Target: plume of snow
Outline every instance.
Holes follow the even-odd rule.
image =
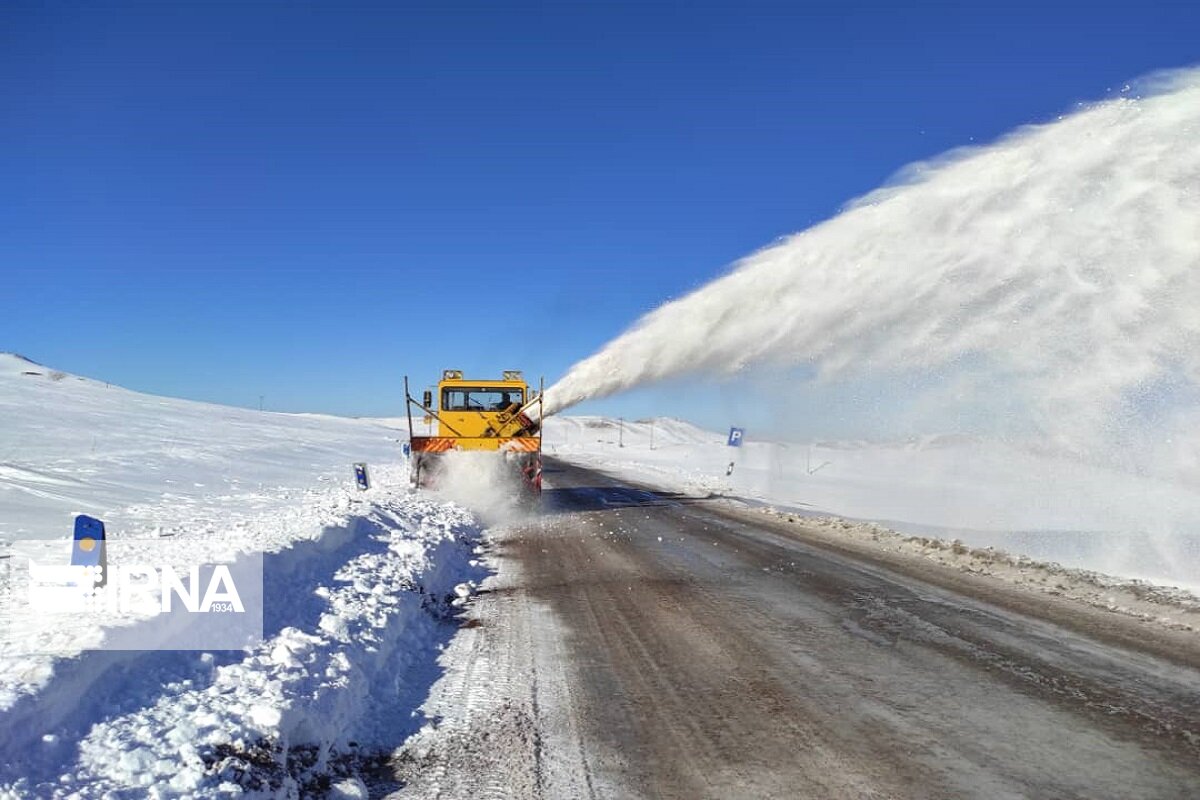
[[[808,366],[819,381],[865,375],[933,374],[956,369],[983,376],[974,387],[1008,392],[1040,430],[1062,441],[1085,442],[1160,398],[1200,396],[1200,69],[1154,76],[1151,93],[1099,102],[1049,124],[1024,128],[989,146],[956,151],[935,162],[908,167],[899,181],[850,204],[840,215],[744,258],[729,274],[644,316],[633,327],[569,370],[547,393],[547,414],[644,384],[690,374],[729,375],[752,365]]]
[[[436,483],[438,493],[474,512],[484,524],[491,525],[511,523],[522,519],[529,515],[523,481],[519,472],[507,459],[505,453],[493,451],[452,451],[444,454]]]

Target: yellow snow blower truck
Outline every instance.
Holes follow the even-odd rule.
[[[541,409],[543,386],[534,394],[519,371],[504,371],[501,380],[466,379],[460,370],[445,370],[435,390],[426,390],[420,402],[410,395],[407,376],[405,380],[406,407],[410,436],[412,485],[419,487],[435,487],[445,454],[454,451],[493,451],[520,476],[522,488],[533,497],[540,495],[542,464]],[[413,406],[422,410],[427,435],[416,435],[413,425]],[[436,422],[436,435],[431,431]]]

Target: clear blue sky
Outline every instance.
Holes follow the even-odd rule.
[[[661,301],[696,288],[754,249],[834,214],[844,202],[875,187],[905,163],[1055,116],[1083,100],[1100,99],[1140,74],[1200,61],[1200,5],[1193,3],[835,3],[357,4],[293,3],[3,4],[0,13],[0,346],[55,367],[146,391],[240,405],[353,414],[399,415],[403,373],[423,385],[448,366],[485,374],[512,367],[552,380]],[[730,403],[701,402],[660,389],[591,404],[580,410],[637,416],[665,412],[720,425]]]

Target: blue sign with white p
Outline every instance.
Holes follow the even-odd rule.
[[[731,427],[727,444],[731,447],[740,447],[742,443],[744,435],[744,429],[736,427]]]

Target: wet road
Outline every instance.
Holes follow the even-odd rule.
[[[779,798],[1200,798],[1200,675],[1194,650],[1169,660],[1111,644],[1051,615],[1028,615],[917,579],[897,569],[824,549],[790,526],[716,504],[658,494],[579,468],[548,461],[545,517],[499,535],[496,554],[516,565],[510,585],[479,602],[494,604],[478,633],[477,646],[517,625],[535,633],[504,645],[535,650],[519,669],[533,685],[524,719],[536,729],[523,761],[529,769],[520,795],[551,797]]]

